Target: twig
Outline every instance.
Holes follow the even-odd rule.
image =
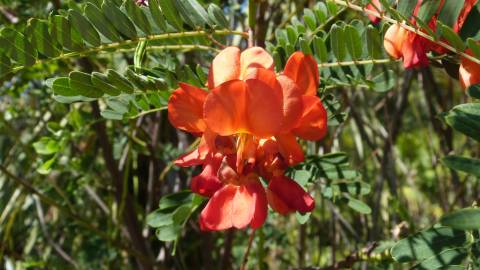
[[[253,241],[255,234],[256,229],[252,229],[252,231],[249,237],[247,248],[244,254],[242,264],[240,269],[243,270],[247,270],[248,258]]]
[[[66,261],[72,265],[76,268],[79,268],[78,263],[74,260],[63,250],[61,246],[54,242],[53,238],[50,235],[48,231],[45,223],[44,214],[41,204],[37,196],[33,196],[33,197],[36,207],[38,219],[43,233],[48,242],[59,255]]]

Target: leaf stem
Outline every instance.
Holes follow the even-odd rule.
[[[253,47],[254,45],[254,31],[256,24],[256,23],[257,4],[256,0],[249,0],[248,3],[248,27],[249,25],[248,34],[248,47]]]
[[[395,62],[399,61],[398,60],[392,59],[367,59],[369,60],[349,61],[340,62],[326,63],[322,63],[318,64],[319,69],[320,68],[324,68],[341,66],[358,65],[377,64]]]
[[[478,64],[480,64],[480,59],[478,59],[461,51],[446,43],[438,40],[435,38],[415,28],[404,23],[391,18],[379,13],[351,3],[349,1],[337,0],[332,0],[337,4],[348,7],[348,8],[366,13],[366,14],[374,16],[391,23],[397,24],[403,28],[425,38],[430,41],[436,44],[469,60]]]
[[[222,30],[220,31],[216,31],[211,33],[206,31],[196,31],[173,33],[167,33],[155,35],[149,35],[144,37],[140,37],[136,39],[128,40],[106,44],[96,47],[86,49],[82,51],[63,53],[56,57],[45,59],[37,60],[34,65],[38,65],[43,64],[47,62],[60,60],[73,57],[87,55],[93,53],[97,53],[101,51],[108,50],[117,49],[126,46],[132,46],[144,41],[156,41],[161,40],[178,38],[193,37],[215,35],[239,35],[244,38],[248,38],[248,34],[241,31]],[[30,66],[18,66],[14,68],[9,72],[17,72]],[[205,46],[197,45],[193,45],[197,48],[202,48],[203,50]],[[179,49],[183,49],[182,47],[176,47]],[[188,48],[192,50],[192,47]]]

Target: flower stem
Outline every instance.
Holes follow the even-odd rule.
[[[248,256],[250,252],[250,251],[253,241],[255,233],[255,231],[257,230],[253,229],[249,237],[247,248],[244,255],[242,264],[240,270],[244,270],[248,269],[246,268],[248,261]]]

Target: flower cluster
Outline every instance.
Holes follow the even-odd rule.
[[[423,67],[429,64],[427,53],[432,51],[440,54],[447,53],[446,49],[431,41],[413,32],[409,31],[398,24],[393,24],[386,31],[384,39],[384,46],[387,53],[392,57],[396,59],[403,59],[404,67],[408,68]],[[460,82],[463,89],[473,84],[480,83],[480,65],[462,57],[460,69]],[[463,7],[460,11],[457,19],[452,28],[455,33],[459,33],[468,15],[478,0],[465,0]],[[432,17],[428,23],[429,28],[436,33],[437,25],[437,20],[441,10],[444,6],[445,0],[441,0],[436,13]],[[382,7],[379,0],[373,0],[365,8],[377,12],[382,12]],[[417,25],[415,17],[417,17],[423,0],[418,0],[417,4],[413,12],[410,22],[413,26]],[[381,19],[375,16],[369,15],[370,20],[374,23],[378,23]],[[466,53],[472,55],[471,51],[467,49]],[[445,39],[441,41],[448,43]]]
[[[313,57],[297,52],[290,57],[283,72],[279,74],[274,73],[274,59],[263,49],[259,47],[249,48],[242,52],[237,47],[228,47],[220,52],[213,61],[208,76],[208,91],[180,82],[180,87],[172,93],[168,105],[169,120],[177,128],[201,137],[198,147],[193,151],[182,156],[175,161],[176,165],[184,167],[202,165],[203,171],[191,179],[191,191],[210,198],[200,215],[200,227],[204,230],[222,230],[230,228],[244,228],[249,225],[254,229],[259,227],[265,222],[269,204],[274,211],[284,214],[296,211],[303,213],[312,211],[315,204],[314,199],[299,185],[292,179],[285,176],[286,169],[304,160],[303,150],[297,141],[297,137],[309,140],[318,140],[324,137],[327,131],[327,113],[321,101],[316,95],[319,82],[318,66]]]

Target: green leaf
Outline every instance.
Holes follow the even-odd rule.
[[[448,226],[455,229],[462,230],[475,230],[480,229],[480,208],[464,208],[445,215],[439,220],[442,225]]]
[[[478,132],[480,129],[480,103],[470,103],[468,104],[462,104],[454,107],[452,110],[445,114],[443,116],[447,124],[458,131],[463,133],[468,136],[480,142],[480,133]]]
[[[162,31],[167,32],[167,26],[164,15],[163,14],[160,8],[159,1],[163,1],[161,0],[149,0],[149,8],[152,15],[154,21],[157,25]]]
[[[305,23],[310,30],[313,31],[316,29],[317,25],[317,24],[314,12],[312,10],[308,9],[304,9],[304,14],[303,18]]]
[[[381,36],[376,28],[370,25],[368,26],[367,27],[367,47],[368,55],[373,59],[378,59],[382,58],[382,54],[383,48]]]
[[[464,1],[444,1],[444,3],[438,17],[438,20],[444,24],[452,28],[457,21],[457,20],[460,13],[463,8],[464,4],[465,4]]]
[[[49,137],[43,137],[38,141],[32,144],[36,152],[37,153],[41,155],[49,155],[57,153],[60,149],[60,146],[57,141]]]
[[[181,205],[186,204],[192,201],[193,195],[191,191],[182,191],[176,193],[170,194],[166,196],[162,197],[159,203],[159,209],[165,209],[178,206]]]
[[[395,85],[395,74],[396,73],[391,70],[387,70],[379,74],[372,78],[372,82],[374,82],[373,90],[377,92],[386,92],[392,89]]]
[[[228,21],[225,16],[224,13],[221,8],[214,4],[210,4],[208,7],[208,16],[210,20],[213,24],[225,29],[229,28],[229,24]]]
[[[106,0],[102,5],[102,9],[103,13],[109,21],[114,22],[113,24],[117,31],[127,38],[132,39],[137,38],[137,34],[135,26],[131,20],[113,3],[109,0]]]
[[[449,43],[451,45],[462,52],[465,48],[465,44],[464,43],[458,34],[453,31],[453,29],[439,22],[438,21],[437,26],[439,29],[441,34]]]
[[[125,6],[127,13],[129,16],[142,32],[143,32],[147,35],[151,34],[152,30],[149,22],[148,19],[142,9],[133,1],[125,1]]]
[[[96,6],[88,2],[85,7],[85,14],[86,16],[98,30],[99,32],[111,41],[116,42],[120,41],[121,39],[111,21],[106,18],[101,10]]]
[[[62,16],[57,15],[50,17],[52,39],[55,40],[66,49],[72,51],[79,51],[84,47],[82,39],[79,32],[74,28],[72,26],[69,20]]]
[[[300,224],[305,224],[310,219],[311,213],[312,212],[308,212],[304,214],[298,213],[300,212],[295,212],[295,216],[297,220]]]
[[[159,0],[159,4],[168,23],[174,27],[176,29],[180,31],[183,29],[183,25],[182,21],[178,15],[178,13],[173,2],[177,0]]]
[[[401,0],[403,1],[398,1],[397,11],[405,17],[409,18],[414,10],[416,5],[418,1],[416,0]]]
[[[148,226],[155,228],[171,225],[173,224],[173,218],[172,211],[170,210],[163,210],[157,209],[157,210],[149,214],[146,219]]]
[[[316,6],[315,4],[314,12],[318,22],[322,24],[325,23],[328,17],[328,10],[324,2],[317,2]]]
[[[348,206],[354,210],[360,213],[370,215],[372,210],[371,209],[368,205],[361,201],[357,199],[350,197],[352,196],[346,196],[344,193],[344,198],[345,196],[348,200]]]
[[[48,57],[55,57],[59,55],[61,51],[60,50],[52,37],[49,32],[49,25],[46,21],[42,21],[37,19],[29,19],[27,27],[31,35],[32,46],[38,50],[42,54]]]
[[[160,227],[160,228],[156,230],[156,237],[161,241],[169,242],[171,241],[175,241],[177,238],[181,230],[181,226],[177,226],[173,225],[172,226],[168,226]]]
[[[175,210],[172,215],[172,219],[175,225],[182,225],[187,219],[190,215],[191,211],[191,206],[189,202],[188,204],[186,204],[182,205]]]
[[[97,47],[101,45],[101,40],[99,34],[90,22],[79,12],[71,9],[69,12],[68,18],[75,29],[79,32],[83,39],[93,47]]]
[[[474,56],[480,59],[480,46],[477,41],[471,38],[468,38],[467,40],[467,44],[470,49],[471,49]]]
[[[347,47],[348,50],[353,59],[357,59],[361,58],[362,54],[362,50],[363,46],[360,35],[355,27],[351,26],[352,25],[347,25],[344,29],[345,36],[345,40]]]
[[[420,270],[431,269],[435,270],[448,269],[452,265],[457,265],[461,263],[468,255],[468,250],[465,248],[455,248],[451,249],[448,249],[441,252],[424,260],[410,269],[413,270]]]
[[[403,262],[420,261],[438,256],[443,251],[465,246],[469,243],[469,238],[466,233],[467,232],[457,230],[447,227],[435,227],[417,233],[407,238],[398,241],[391,250],[391,254],[393,259],[398,262]]]
[[[90,74],[85,73],[77,71],[72,71],[69,75],[70,86],[74,92],[76,92],[80,95],[87,97],[94,98],[98,98],[103,96],[103,92],[92,84]]]
[[[177,12],[184,18],[185,22],[195,29],[201,28],[208,23],[208,15],[204,8],[199,4],[197,0],[175,0],[175,4],[177,8]]]
[[[50,173],[52,168],[55,164],[57,160],[57,158],[58,157],[54,156],[53,157],[44,162],[43,163],[36,171],[40,174],[42,175],[46,175]]]
[[[330,40],[331,48],[335,57],[336,57],[337,61],[342,61],[346,58],[346,53],[344,33],[341,27],[337,26],[338,25],[333,25],[330,31]]]
[[[454,170],[461,171],[475,176],[480,177],[480,161],[479,159],[475,159],[464,157],[452,155],[443,158],[442,161],[446,166]]]
[[[107,109],[100,112],[100,113],[103,118],[111,120],[122,120],[124,114],[113,110]]]
[[[467,88],[467,91],[466,91],[469,96],[476,99],[480,99],[480,84],[474,84],[476,85],[472,85]]]
[[[315,53],[315,54],[318,58],[320,61],[320,63],[324,63],[328,62],[328,53],[327,48],[325,44],[325,41],[320,37],[315,36],[312,41]]]
[[[299,45],[302,52],[307,55],[311,55],[312,53],[309,42],[305,39],[302,37],[300,37],[298,41],[299,41]]]
[[[35,64],[37,56],[37,51],[33,47],[31,43],[27,39],[24,35],[11,28],[3,28],[0,32],[0,47],[13,59],[20,64],[25,66],[29,66]]]
[[[114,70],[109,69],[107,72],[107,77],[110,83],[117,88],[122,92],[124,92],[130,94],[134,92],[134,86],[124,77]]]
[[[99,89],[100,89],[108,95],[113,96],[117,96],[122,92],[109,81],[107,76],[101,73],[95,72],[94,71],[91,75],[91,81],[94,86]]]
[[[70,86],[69,78],[67,77],[61,77],[54,79],[54,80],[52,84],[52,89],[54,93],[54,94],[64,96],[75,96],[79,95],[79,93],[72,90]]]
[[[432,17],[437,11],[440,5],[441,1],[435,0],[423,0],[419,9],[417,16],[419,18],[423,21],[425,22],[429,22]]]

